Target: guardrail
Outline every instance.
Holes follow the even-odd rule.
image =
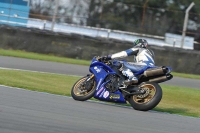
[[[103,28],[99,28],[87,26],[83,26],[71,24],[63,23],[56,23],[53,28],[54,33],[55,32],[59,32],[66,33],[70,34],[70,33],[83,35],[96,38],[115,39],[117,40],[129,42],[132,42],[137,39],[140,38],[146,39],[149,43],[151,45],[163,46],[180,47],[180,46],[181,45],[176,43],[179,42],[180,39],[174,38],[170,38],[172,43],[166,43],[165,38],[166,37],[143,34],[136,33],[123,31],[107,29]],[[0,20],[0,23],[7,24],[12,24],[29,28],[37,28],[43,30],[51,30],[52,22],[45,20],[35,19],[31,18],[27,18],[12,16],[0,14],[1,16],[18,18],[19,19],[26,19],[27,21],[27,23],[23,23],[15,22],[8,20]],[[185,46],[182,48],[187,49],[193,49],[193,46]]]

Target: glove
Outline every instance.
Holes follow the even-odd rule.
[[[107,55],[109,56],[104,56],[99,58],[98,60],[102,62],[105,62],[111,60],[111,56]]]

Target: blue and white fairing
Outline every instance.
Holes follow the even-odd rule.
[[[112,70],[109,66],[101,62],[97,61],[95,57],[92,60],[89,71],[95,75],[95,80],[97,84],[96,89],[94,96],[94,98],[101,100],[115,102],[122,103],[126,103],[126,101],[123,96],[121,92],[119,90],[113,93],[112,93],[106,89],[105,85],[109,82],[110,82],[110,80],[106,81],[105,80],[106,77],[111,74],[116,74],[116,72]],[[126,61],[122,61],[124,65],[128,68],[133,71],[135,71],[135,75],[139,75],[143,73],[146,70],[152,68],[156,68],[159,66],[153,66],[151,65],[147,66],[143,66],[136,68],[132,65],[129,65]],[[169,70],[168,71],[166,74],[170,73],[172,69],[170,68],[172,67],[165,67]]]
[[[106,79],[107,75],[112,74],[116,74],[115,71],[114,71],[108,66],[103,63],[100,62],[96,60],[96,58],[94,57],[90,66],[90,67],[89,71],[95,75],[95,79],[97,84],[96,89],[96,91],[94,95],[94,98],[101,100],[115,102],[122,103],[126,103],[126,101],[123,96],[121,92],[119,90],[113,93],[109,92],[106,88],[105,85],[110,81],[105,82],[105,77]],[[105,71],[106,70],[108,71]]]

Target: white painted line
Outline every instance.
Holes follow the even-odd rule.
[[[45,92],[34,90],[35,91],[22,88],[14,87],[4,85],[0,85],[0,87],[4,87],[12,89],[16,89],[24,91],[28,91],[32,93],[38,93],[50,95],[62,97],[73,98],[69,96],[55,94],[51,93]]]
[[[47,92],[34,91],[21,88],[13,87],[2,85],[1,84],[0,87],[5,87],[13,89],[23,90],[24,91],[28,91],[34,93],[39,93],[47,95],[51,95],[59,97],[63,97],[72,99],[72,97],[68,96],[61,95],[49,93]],[[127,108],[132,109],[132,107],[130,106],[126,106],[118,104],[117,106],[117,104],[113,104],[108,102],[100,101],[91,100],[87,100],[88,102],[99,103],[106,105],[109,105],[119,107]],[[181,117],[186,117],[194,119],[196,119],[200,118],[200,117],[185,116],[177,114],[172,114],[167,112],[163,112],[151,110],[148,111],[150,112],[161,113],[165,114],[178,116]]]
[[[43,94],[56,96],[60,97],[64,97],[72,99],[72,97],[68,96],[61,95],[49,93],[47,92],[34,91],[22,88],[8,86],[4,85],[0,85],[0,87],[3,86],[1,87],[5,87],[13,89],[17,89],[21,90],[26,91],[37,93],[39,93]],[[90,102],[105,104],[106,105],[110,105],[118,107],[128,108],[132,109],[132,107],[130,106],[118,105],[120,104],[116,105],[118,104],[112,104],[108,102],[100,101],[90,100],[86,100]],[[18,69],[8,68],[0,67],[0,69],[11,70],[23,71],[32,72],[36,72],[50,74],[62,75],[66,75],[66,74],[51,73],[49,72],[33,71],[29,70]],[[151,110],[148,111],[153,112],[157,112],[161,113],[166,114],[174,115],[182,117],[195,118],[193,119],[199,118],[200,118],[200,117],[185,116],[177,114],[171,114],[167,112],[162,112]],[[72,75],[67,75],[69,76],[81,77],[82,76]]]
[[[69,96],[68,96],[56,94],[46,92],[36,91],[26,89],[22,88],[8,86],[4,85],[0,85],[0,87],[4,87],[12,89],[16,89],[24,91],[28,91],[34,93],[39,93],[43,94],[56,96],[60,97],[64,97],[72,99],[71,98],[73,97]],[[97,103],[101,103],[102,104],[116,106],[121,107],[132,108],[132,107],[120,105],[117,105],[102,101],[88,100],[86,101]]]

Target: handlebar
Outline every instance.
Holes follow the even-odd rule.
[[[102,61],[100,56],[96,56],[96,60],[98,60],[100,62],[107,64],[107,65],[111,63],[111,60],[107,61],[103,60]]]

